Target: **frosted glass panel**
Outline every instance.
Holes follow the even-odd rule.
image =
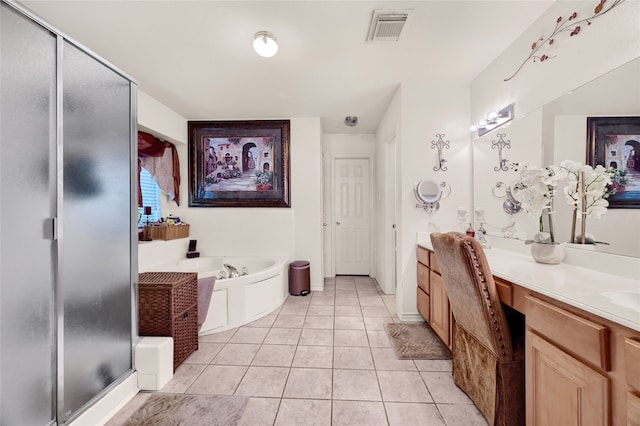
[[[64,92],[64,161],[62,257],[62,280],[64,299],[64,417],[79,409],[93,397],[132,367],[131,350],[131,321],[130,254],[131,248],[130,131],[130,82],[65,42],[63,68]]]
[[[54,214],[54,163],[50,161],[51,150],[55,149],[55,56],[55,37],[37,25],[19,15],[11,8],[2,4],[0,11],[0,270],[0,425],[42,425],[50,423],[54,419],[53,398],[53,278],[53,241],[45,236],[43,226]]]

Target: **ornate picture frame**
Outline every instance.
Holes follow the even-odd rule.
[[[289,147],[290,141],[290,120],[259,120],[255,121],[188,121],[189,143],[189,207],[290,207],[289,163],[290,159]]]
[[[609,187],[609,208],[640,208],[640,115],[631,117],[587,117],[587,163],[592,166],[601,165],[613,169],[612,183]]]

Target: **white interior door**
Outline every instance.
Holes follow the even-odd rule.
[[[370,162],[367,158],[335,159],[334,175],[335,241],[335,271],[337,275],[369,275],[370,270]]]

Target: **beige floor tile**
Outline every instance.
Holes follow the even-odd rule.
[[[332,368],[333,364],[333,346],[302,346],[298,345],[293,361],[292,367],[324,368]]]
[[[285,315],[306,315],[308,310],[309,306],[308,304],[304,304],[300,303],[298,304],[291,304],[283,306],[279,314],[280,316]]]
[[[273,426],[278,410],[280,403],[280,398],[265,398],[251,397],[243,415],[238,423],[238,426]]]
[[[284,328],[272,328],[267,335],[264,341],[264,344],[278,344],[293,345],[297,345],[301,334],[302,329]]]
[[[333,369],[333,399],[345,400],[374,401],[381,401],[382,399],[379,388],[376,372],[372,370],[361,370]]]
[[[336,298],[351,297],[357,297],[357,293],[355,289],[356,288],[347,288],[345,289],[336,289],[335,292]]]
[[[369,348],[347,347],[336,347],[334,349],[334,368],[349,369],[366,369],[373,370],[374,366],[372,356]]]
[[[389,312],[385,306],[362,306],[362,312],[363,316],[370,317],[389,317],[390,313]]]
[[[209,364],[224,346],[224,343],[219,343],[199,342],[198,349],[191,354],[184,362],[186,363],[203,364]]]
[[[260,397],[281,397],[290,368],[276,367],[255,367],[253,366],[248,369],[236,391],[236,395],[244,395]]]
[[[240,328],[231,338],[228,343],[255,343],[259,344],[262,343],[268,332],[270,328]]]
[[[419,371],[436,372],[452,372],[452,360],[414,360],[415,363]]]
[[[329,305],[333,306],[335,303],[335,298],[333,294],[326,294],[328,295],[324,295],[318,296],[319,295],[314,295],[311,301],[310,305]]]
[[[454,384],[451,373],[445,372],[420,372],[421,376],[428,387],[434,401],[438,404],[444,403],[449,404],[474,404],[463,391]]]
[[[390,426],[426,425],[431,426],[446,426],[435,404],[403,403],[385,402],[384,405],[385,406]]]
[[[184,393],[202,372],[206,367],[206,365],[200,364],[188,364],[182,363],[175,372],[172,378],[159,392],[174,393]]]
[[[307,315],[311,315],[318,316],[316,315],[325,316],[329,316],[334,315],[334,306],[332,305],[311,305],[308,310]]]
[[[336,276],[335,279],[336,286],[344,285],[347,286],[354,286],[355,284],[355,280],[353,276]]]
[[[363,319],[365,326],[367,330],[384,330],[384,324],[394,322],[390,316],[384,317],[372,317],[364,316]]]
[[[303,328],[298,345],[317,346],[333,346],[333,336],[334,330],[324,329],[304,329]]]
[[[285,301],[286,302],[282,305],[285,306],[294,304],[304,304],[309,305],[310,301],[310,296],[297,296],[289,295]]]
[[[334,346],[366,347],[369,347],[369,344],[367,336],[366,331],[362,330],[338,330],[337,328],[334,332]]]
[[[384,401],[397,402],[417,402],[432,403],[433,401],[420,375],[418,372],[396,371],[377,371],[378,380]]]
[[[365,330],[363,318],[359,317],[347,316],[335,316],[335,329],[352,330]]]
[[[292,368],[288,377],[283,396],[285,398],[299,398],[322,399],[331,399],[332,393],[332,370],[328,369],[298,368]]]
[[[211,364],[222,365],[250,365],[252,361],[259,349],[260,345],[256,344],[237,344],[229,343],[218,353],[211,362]]]
[[[363,316],[361,311],[360,306],[349,306],[337,305],[335,308],[335,315],[338,316],[354,316],[359,317]]]
[[[301,329],[304,323],[305,317],[304,315],[279,315],[276,319],[272,327],[273,328],[296,328]]]
[[[243,378],[248,367],[243,366],[226,366],[210,365],[203,371],[188,389],[186,393],[195,394],[232,395]]]
[[[151,392],[139,392],[121,409],[110,419],[106,422],[105,426],[125,426],[129,419],[138,408],[142,406],[153,393]]]
[[[288,345],[273,345],[263,344],[258,351],[252,362],[252,366],[267,366],[290,367],[296,350],[296,346]]]
[[[243,326],[243,327],[260,328],[268,328],[272,326],[274,322],[277,317],[277,314],[272,314],[268,315]]]
[[[437,406],[445,422],[449,426],[485,426],[489,424],[486,421],[475,405],[447,404],[438,404]]]
[[[385,331],[381,330],[367,330],[367,334],[370,346],[371,348],[381,347],[379,348],[391,347],[388,337]]]
[[[369,307],[374,307],[376,306],[381,307],[385,307],[384,303],[379,295],[370,295],[360,296],[359,294],[359,300],[362,307],[368,306]]]
[[[331,426],[331,400],[295,399],[282,399],[275,424],[277,426]]]
[[[336,298],[335,303],[336,306],[360,306],[358,297],[357,296],[354,296],[350,297],[344,297]]]
[[[334,316],[307,316],[305,319],[303,329],[333,329],[334,325],[333,322]]]
[[[384,426],[388,425],[383,404],[379,402],[349,401],[338,401],[334,400],[332,414],[332,426]]]
[[[199,336],[199,341],[202,342],[223,343],[227,343],[230,339],[235,333],[239,329],[234,328],[232,329],[215,333]]]
[[[372,348],[371,350],[376,370],[411,371],[417,371],[417,368],[413,360],[401,360],[396,358],[392,348]]]

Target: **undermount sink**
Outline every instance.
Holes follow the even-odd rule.
[[[610,300],[615,304],[628,308],[636,310],[640,312],[640,291],[626,290],[621,291],[613,292],[603,292],[602,295]]]

